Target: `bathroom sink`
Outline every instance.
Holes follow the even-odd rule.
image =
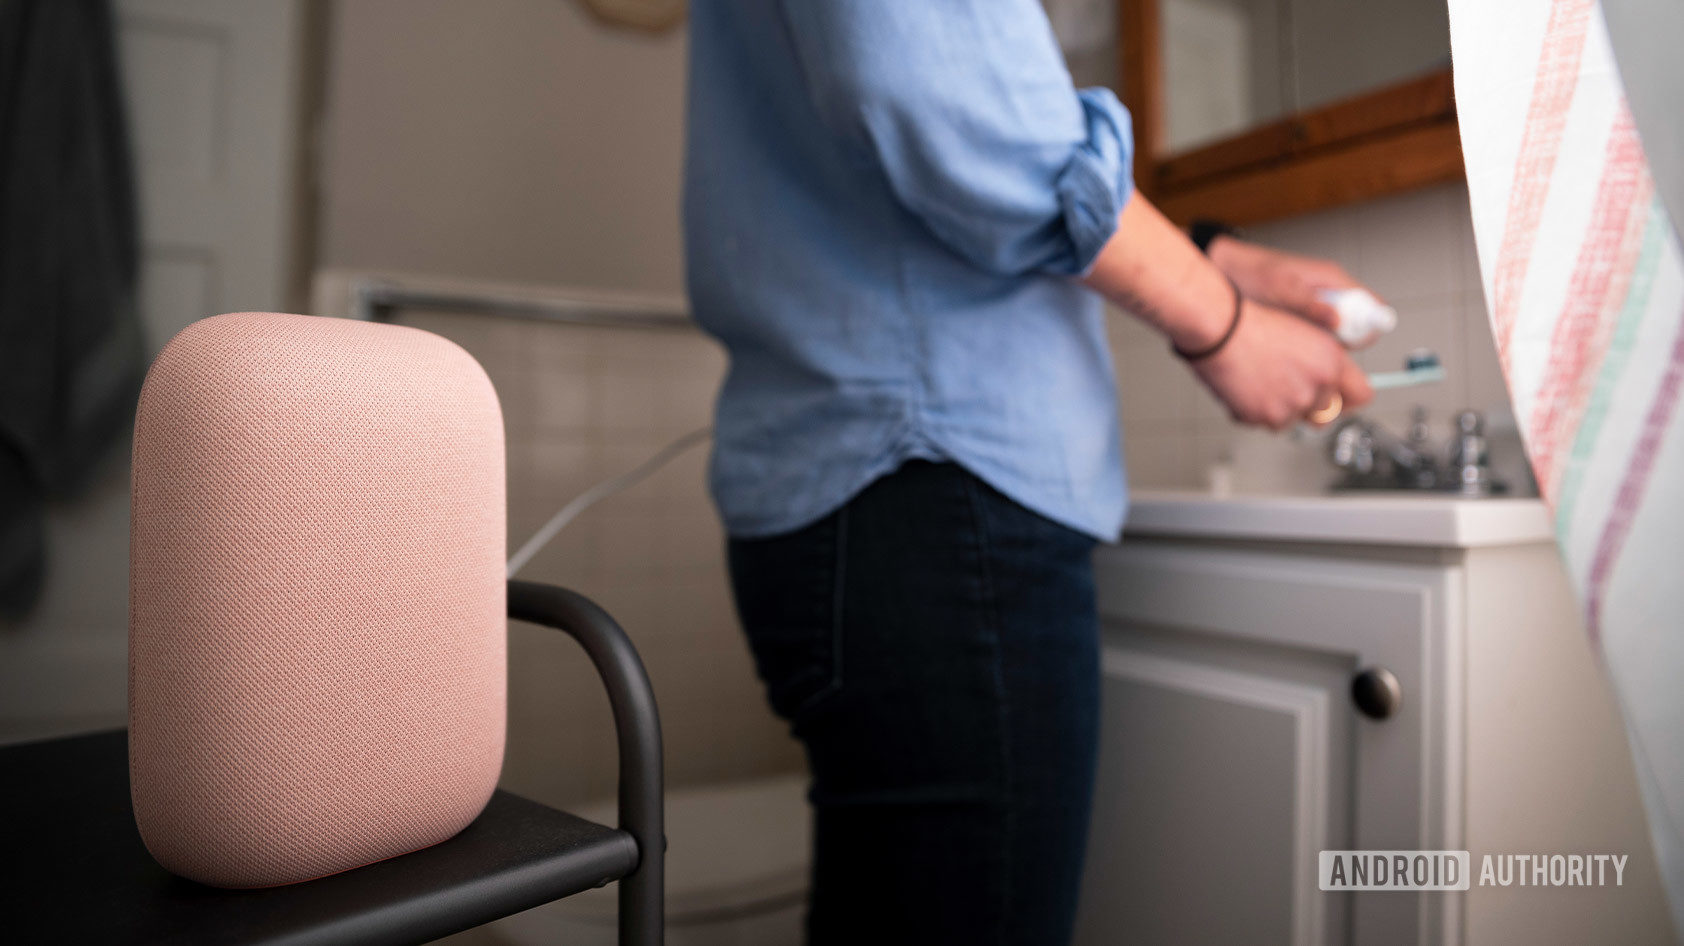
[[[1453,494],[1407,490],[1364,490],[1317,494],[1238,494],[1220,497],[1198,491],[1138,490],[1132,496],[1124,536],[1211,537],[1258,540],[1325,542],[1463,548],[1553,540],[1552,522],[1546,505],[1539,499],[1502,497],[1464,498]]]

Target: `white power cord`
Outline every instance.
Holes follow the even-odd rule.
[[[711,436],[712,427],[704,427],[685,434],[670,443],[634,469],[598,483],[566,503],[529,539],[509,558],[505,577],[512,578],[570,522],[597,502],[614,495],[637,484],[695,445],[705,441]]]

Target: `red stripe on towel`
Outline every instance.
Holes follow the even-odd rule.
[[[1679,399],[1680,388],[1684,386],[1684,314],[1681,314],[1669,362],[1645,419],[1643,428],[1614,501],[1612,511],[1599,538],[1588,577],[1586,611],[1587,632],[1593,644],[1600,644],[1602,605],[1609,575],[1620,554],[1643,499],[1656,456]]]
[[[1624,287],[1641,238],[1641,225],[1634,235],[1631,223],[1643,219],[1633,211],[1646,207],[1648,194],[1643,193],[1644,158],[1629,111],[1622,105],[1616,114],[1606,146],[1603,171],[1564,302],[1552,333],[1548,355],[1529,421],[1529,449],[1544,497],[1553,502],[1554,487],[1559,483],[1558,449],[1571,439],[1577,415],[1572,409],[1576,394],[1583,390],[1583,379],[1601,358],[1612,319],[1607,309],[1611,294],[1623,297],[1612,301],[1615,314],[1623,298]]]
[[[1508,348],[1538,226],[1559,149],[1569,104],[1576,89],[1591,0],[1554,0],[1550,12],[1508,201],[1503,236],[1495,265],[1492,308],[1498,353],[1507,374]]]

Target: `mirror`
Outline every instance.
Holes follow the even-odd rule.
[[[1431,0],[1119,0],[1123,95],[1137,119],[1136,181],[1175,219],[1209,216],[1246,224],[1457,178],[1461,173],[1450,73],[1447,8]]]
[[[1163,0],[1160,41],[1163,49],[1166,115],[1165,151],[1172,154],[1238,134],[1254,127],[1449,67],[1447,7],[1422,0],[1370,0],[1356,5],[1345,0]]]

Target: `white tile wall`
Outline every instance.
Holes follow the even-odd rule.
[[[1400,433],[1415,404],[1427,407],[1435,434],[1447,438],[1454,413],[1468,407],[1485,412],[1494,435],[1493,451],[1519,449],[1512,437],[1512,413],[1500,374],[1484,308],[1465,186],[1455,183],[1261,225],[1248,231],[1249,239],[1281,249],[1335,260],[1399,310],[1399,329],[1357,356],[1368,371],[1399,370],[1408,351],[1425,346],[1437,352],[1448,376],[1442,384],[1380,393],[1366,413]],[[1321,438],[1247,430],[1232,423],[1222,408],[1168,352],[1162,339],[1122,312],[1112,313],[1112,332],[1130,481],[1140,487],[1204,488],[1208,466],[1219,457],[1234,459],[1238,487],[1249,490],[1316,491],[1333,475],[1321,456]]]

